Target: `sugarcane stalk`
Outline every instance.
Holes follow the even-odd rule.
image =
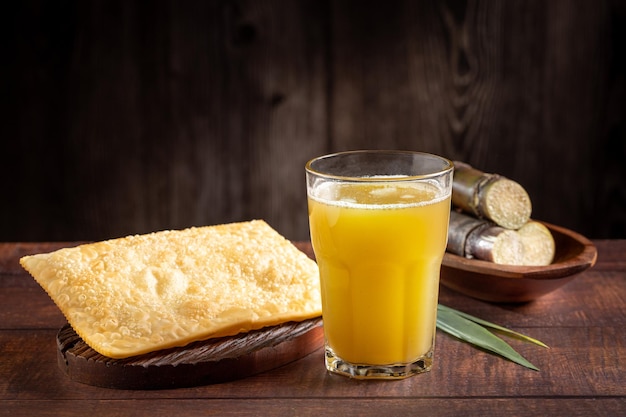
[[[503,228],[488,221],[475,218],[452,210],[450,214],[450,221],[448,231],[448,238],[447,251],[468,258],[474,258],[492,262],[498,264],[518,265],[522,264],[524,255],[522,242],[520,237],[515,231]]]
[[[529,221],[532,209],[530,198],[524,188],[518,183],[500,175],[485,173],[465,163],[458,161],[454,161],[455,170],[453,179],[452,204],[464,211],[480,219],[487,219],[506,229],[518,229]]]
[[[541,223],[531,219],[518,230],[505,229],[487,220],[477,218],[453,210],[450,214],[447,251],[456,255],[488,261],[498,264],[533,266],[542,266],[549,265],[554,259],[556,246],[554,239],[549,229]]]

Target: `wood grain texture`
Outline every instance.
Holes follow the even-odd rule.
[[[427,397],[463,398],[506,397],[527,398],[550,397],[626,397],[623,360],[626,349],[626,339],[618,327],[594,327],[569,329],[552,325],[539,328],[514,327],[519,331],[540,339],[550,346],[549,350],[507,339],[516,350],[531,360],[541,371],[532,371],[477,349],[441,332],[437,332],[437,345],[433,369],[419,378],[412,378],[391,384],[367,381],[363,383],[326,372],[321,349],[297,361],[271,371],[237,380],[182,389],[146,391],[109,390],[77,382],[68,377],[57,365],[55,339],[56,331],[21,332],[3,330],[0,334],[0,352],[11,360],[0,362],[0,372],[8,377],[0,383],[0,402],[9,399],[40,399],[53,398],[73,400],[90,399],[147,399],[164,397],[178,399],[192,395],[196,398],[305,398],[309,397],[340,398],[366,397],[370,398]]]
[[[58,364],[68,377],[74,381],[90,385],[116,389],[171,389],[212,384],[239,379],[277,368],[291,362],[298,360],[323,346],[323,334],[321,317],[300,322],[290,322],[228,337],[217,338],[191,343],[183,347],[162,350],[121,360],[106,357],[96,352],[79,337],[69,324],[63,326],[57,335]]]
[[[308,159],[327,152],[356,148],[398,148],[428,151],[467,162],[487,172],[496,172],[522,183],[533,200],[533,217],[577,231],[590,238],[626,237],[626,110],[626,65],[621,42],[626,21],[626,8],[620,0],[542,2],[369,0],[363,1],[269,0],[155,1],[147,3],[120,1],[25,1],[6,4],[0,19],[4,51],[1,73],[0,176],[3,185],[0,209],[0,241],[95,240],[157,230],[262,218],[291,240],[308,239],[303,166]]]
[[[20,416],[41,415],[68,416],[133,414],[138,416],[173,415],[259,415],[276,416],[299,415],[418,415],[427,410],[429,415],[440,416],[468,415],[563,416],[617,416],[626,413],[626,337],[623,331],[626,320],[626,287],[624,279],[626,275],[626,240],[595,240],[598,253],[597,264],[563,287],[531,303],[519,304],[493,304],[470,298],[443,287],[440,293],[441,303],[532,336],[548,344],[548,350],[510,338],[505,339],[517,350],[540,368],[540,372],[532,371],[477,349],[442,332],[437,333],[435,364],[431,372],[401,381],[357,381],[328,373],[324,370],[322,349],[279,368],[234,381],[188,388],[161,390],[113,390],[79,383],[67,377],[58,366],[56,339],[59,316],[52,313],[56,307],[28,274],[13,267],[19,257],[27,253],[52,250],[72,243],[7,243],[0,245],[0,360],[0,415]],[[297,241],[297,246],[311,256],[311,244]]]
[[[481,417],[487,415],[513,414],[520,416],[531,416],[545,413],[552,416],[584,417],[595,416],[601,417],[619,415],[624,409],[619,399],[608,399],[599,403],[592,399],[547,399],[538,404],[533,399],[495,399],[491,398],[471,399],[461,399],[452,403],[446,399],[434,398],[414,398],[398,400],[386,400],[361,398],[358,404],[349,403],[333,397],[322,402],[317,399],[248,399],[244,400],[220,399],[208,403],[201,399],[186,399],[174,402],[163,400],[142,401],[138,404],[111,400],[70,402],[81,407],[68,409],[68,402],[47,400],[28,403],[27,401],[6,401],[6,414],[17,417],[29,417],[33,414],[44,417],[51,416],[56,417],[94,415],[110,417],[136,413],[137,404],[148,411],[152,417],[168,417],[184,411],[187,416],[205,416],[213,413],[222,416],[257,416],[262,409],[267,417],[292,415],[317,417],[323,415],[378,417],[381,413],[398,416],[409,416],[422,414],[427,410],[430,417],[455,417],[461,415],[469,417]]]
[[[173,0],[147,3],[90,1],[57,5],[49,2],[13,6],[16,23],[34,20],[33,34],[15,33],[20,50],[52,56],[52,62],[16,52],[18,60],[14,65],[15,116],[24,120],[9,132],[16,139],[6,155],[19,160],[5,164],[27,174],[11,181],[10,190],[15,192],[13,205],[2,205],[2,218],[21,219],[2,225],[2,240],[11,240],[20,235],[31,241],[47,235],[53,240],[79,236],[92,240],[163,229],[262,218],[288,236],[307,232],[303,166],[307,158],[323,151],[318,144],[326,129],[324,108],[326,89],[324,66],[325,34],[320,26],[308,22],[324,22],[318,2],[192,1],[182,6]],[[42,73],[44,78],[33,85],[29,71]],[[34,107],[34,100],[49,100]]]
[[[499,173],[523,184],[530,194],[535,218],[572,228],[588,234],[621,235],[623,215],[615,213],[624,202],[624,191],[608,190],[605,170],[619,170],[612,160],[599,134],[606,115],[613,74],[609,66],[613,59],[610,28],[605,23],[619,15],[609,3],[571,2],[465,2],[461,1],[427,2],[368,2],[364,8],[359,1],[341,1],[335,8],[333,25],[336,36],[332,103],[335,116],[332,125],[333,143],[338,150],[359,147],[397,147],[429,151],[467,162],[487,172]],[[625,149],[615,150],[622,156]],[[596,220],[599,212],[604,219]]]

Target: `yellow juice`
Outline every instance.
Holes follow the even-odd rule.
[[[342,360],[357,364],[400,364],[414,361],[432,351],[434,341],[440,267],[446,244],[450,205],[450,197],[436,197],[442,194],[435,186],[427,183],[369,183],[325,184],[325,189],[315,191],[309,197],[309,212],[312,242],[320,269],[323,309],[324,330],[327,346]]]

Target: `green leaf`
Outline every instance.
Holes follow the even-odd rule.
[[[508,335],[519,339],[525,341],[538,345],[545,348],[550,348],[546,344],[538,340],[531,337],[514,331],[504,327],[473,316],[468,314],[451,308],[440,304],[438,306],[438,311],[447,310],[474,322],[482,325],[488,327],[492,328]]]
[[[439,329],[460,339],[497,354],[527,368],[538,371],[539,369],[514,350],[510,345],[480,325],[454,312],[444,308],[445,309],[438,309],[437,326]]]

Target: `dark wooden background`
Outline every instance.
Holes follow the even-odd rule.
[[[577,230],[591,238],[626,238],[626,45],[626,2],[614,0],[417,1],[405,0],[219,0],[159,0],[146,2],[119,0],[14,0],[3,3],[0,24],[2,48],[0,150],[0,241],[55,240],[95,240],[163,229],[263,218],[289,239],[308,239],[303,166],[308,159],[328,152],[359,148],[395,148],[434,152],[516,180],[528,189],[534,205],[533,217]]]

